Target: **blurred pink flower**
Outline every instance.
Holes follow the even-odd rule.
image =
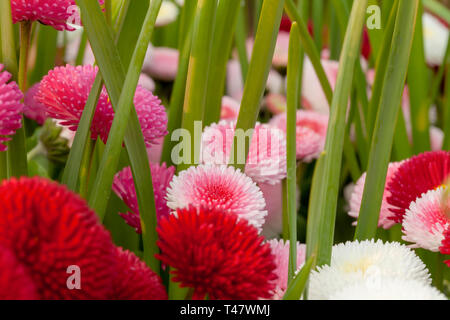
[[[149,74],[153,79],[169,82],[174,81],[176,77],[178,70],[179,58],[179,54],[178,50],[170,48],[162,47],[150,47],[147,52],[143,67],[143,71]]]
[[[46,111],[46,107],[42,103],[38,102],[35,98],[39,90],[39,82],[30,88],[25,94],[24,103],[24,114],[26,117],[35,121],[42,126],[47,118]]]
[[[201,165],[197,167],[192,167],[179,173],[179,175],[174,177],[167,192],[167,206],[173,210],[187,208],[191,205],[198,207],[204,207],[219,210],[237,216],[241,219],[247,220],[250,225],[255,226],[259,231],[264,223],[267,212],[265,209],[265,202],[262,193],[256,184],[247,176],[239,170],[232,167],[209,165]]]
[[[273,185],[266,183],[259,183],[258,185],[262,192],[266,202],[266,209],[268,213],[264,224],[262,233],[267,239],[271,239],[277,237],[282,233],[283,205],[283,201],[282,182]]]
[[[415,248],[423,248],[434,252],[438,252],[444,238],[444,232],[450,225],[450,217],[445,214],[450,208],[450,199],[445,198],[446,188],[441,187],[435,190],[431,190],[424,194],[414,202],[411,203],[410,207],[406,211],[402,225],[403,232],[404,236],[401,238],[405,241],[413,243],[411,246]]]
[[[91,66],[79,66],[75,67],[68,65],[65,67],[58,67],[51,71],[43,79],[39,87],[39,91],[36,96],[36,100],[44,105],[48,116],[61,121],[61,125],[68,126],[71,130],[76,131],[79,122],[89,94],[99,68]],[[167,114],[159,99],[150,92],[142,87],[138,86],[135,93],[134,102],[141,126],[147,147],[148,147],[157,139],[167,134]],[[99,137],[106,143],[114,116],[114,112],[109,98],[106,89],[103,87],[91,127],[92,139]]]
[[[287,106],[287,100],[285,95],[273,93],[269,93],[264,99],[264,105],[272,114],[277,115],[281,114],[285,112],[286,112]]]
[[[240,103],[234,99],[230,97],[226,96],[225,95],[222,99],[221,114],[221,120],[228,120],[232,121],[238,119],[240,107]]]
[[[307,57],[304,63],[303,79],[302,84],[302,94],[304,99],[309,102],[313,110],[325,114],[329,114],[329,105],[325,95],[322,89],[322,87],[311,62]],[[322,65],[324,69],[331,86],[334,91],[338,74],[339,62],[331,60],[321,60]]]
[[[387,200],[390,197],[391,193],[386,187],[395,176],[397,169],[403,164],[400,162],[395,162],[390,164],[389,164],[386,181],[386,185],[383,197],[382,205],[380,211],[380,215],[379,219],[378,226],[388,230],[390,228],[397,223],[390,218],[395,215],[389,210],[390,206]],[[353,189],[350,199],[349,206],[350,204],[350,209],[348,213],[350,216],[357,219],[359,215],[362,200],[366,179],[366,173],[364,173],[358,181]]]
[[[22,114],[24,107],[21,101],[23,99],[23,95],[18,86],[14,81],[9,82],[12,76],[9,72],[3,70],[4,66],[0,63],[0,152],[7,150],[7,146],[4,143],[12,139],[8,136],[14,135],[16,131],[22,126]]]
[[[113,190],[119,198],[123,200],[126,205],[130,208],[130,212],[120,214],[127,224],[134,228],[138,234],[142,232],[137,197],[132,172],[130,167],[126,167],[115,176],[113,186]],[[168,167],[164,164],[162,165],[150,163],[151,170],[157,217],[158,221],[163,217],[168,215],[170,212],[166,201],[167,189],[174,175],[175,171],[175,167]]]
[[[276,285],[272,299],[273,300],[281,300],[286,292],[288,285],[288,275],[289,257],[290,243],[288,239],[287,241],[281,240],[272,240],[268,242],[272,250],[272,254],[275,256],[275,260],[276,268],[275,272],[278,277],[279,278],[275,281]],[[300,270],[305,262],[306,252],[306,245],[297,242],[297,270]]]
[[[297,159],[306,162],[310,162],[314,159],[317,159],[323,151],[325,145],[328,123],[328,116],[317,112],[311,111],[299,110],[297,113],[296,143],[297,151]],[[271,120],[270,124],[286,133],[286,124],[287,114],[283,113],[275,117]]]
[[[156,88],[155,82],[154,82],[152,78],[143,73],[142,72],[139,78],[138,85],[149,91],[154,92]]]
[[[258,123],[253,131],[253,134],[245,169],[245,173],[258,183],[265,183],[276,184],[286,177],[286,144],[284,132],[270,125]],[[205,128],[202,138],[202,159],[204,163],[223,164],[228,164],[231,153],[235,128],[235,122],[227,121],[221,121],[217,124],[213,124],[209,127]],[[244,154],[244,140],[246,144],[248,139],[243,137],[250,131],[245,132],[241,131],[239,134],[243,139],[239,139],[238,154],[234,156],[235,162],[241,163],[245,163]]]

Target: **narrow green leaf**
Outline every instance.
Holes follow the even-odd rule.
[[[241,0],[223,0],[219,2],[217,13],[217,17],[213,39],[211,59],[214,63],[210,63],[210,74],[215,76],[208,77],[206,104],[207,111],[204,118],[205,127],[220,120],[221,104],[226,78],[227,64],[233,41],[233,36],[235,29],[239,9]]]
[[[323,27],[324,24],[325,6],[324,0],[316,0],[312,1],[312,15],[314,39],[316,46],[319,51],[321,51],[322,47]]]
[[[11,9],[10,0],[2,0],[0,3],[0,16],[1,24],[0,28],[2,44],[1,48],[2,50],[2,63],[5,67],[8,72],[12,74],[13,79],[17,81],[18,71],[18,65],[16,53],[16,49],[14,33],[12,21]]]
[[[312,269],[315,264],[316,256],[312,254],[307,260],[307,261],[288,287],[284,296],[283,295],[283,300],[300,300],[304,292],[307,285],[308,279]]]
[[[300,41],[298,25],[295,21],[291,28],[289,44],[289,49],[287,75],[287,207],[288,215],[289,237],[290,243],[288,277],[290,283],[297,268],[297,188],[297,163],[296,152],[297,148],[296,133],[297,124],[296,120],[297,108],[300,98],[299,94],[300,76]]]
[[[188,168],[194,164],[198,164],[200,160],[200,146],[201,134],[194,133],[199,122],[203,128],[206,105],[206,93],[212,53],[211,52],[217,6],[217,1],[199,0],[193,29],[193,41],[191,51],[183,112],[182,124],[182,128],[190,132],[191,136],[190,147],[191,145],[191,152],[188,163],[183,162],[178,165],[178,172]]]
[[[117,49],[113,41],[113,37],[110,30],[107,25],[98,4],[88,0],[79,0],[78,3],[81,9],[84,24],[93,50],[106,85],[113,107],[117,109],[125,78],[124,68]],[[139,206],[140,215],[146,219],[148,218],[156,220],[154,205],[154,198],[151,174],[145,144],[135,108],[131,108],[131,116],[125,134],[125,143],[130,159],[131,167],[135,181],[136,190]],[[157,250],[156,243],[156,231],[150,227],[143,228],[143,239],[145,239],[144,246],[146,251],[144,259],[155,272],[159,273],[159,262],[154,258],[154,254]],[[104,195],[106,203],[111,193],[111,184],[108,190],[104,189],[105,193]],[[155,16],[159,10],[150,10],[150,15]],[[157,6],[161,1],[152,1],[152,6]],[[143,51],[142,42],[138,50]],[[100,203],[97,207],[104,207]],[[143,30],[149,30],[149,28],[143,28]]]
[[[419,0],[400,0],[394,31],[392,38],[392,43],[388,61],[380,99],[380,110],[378,114],[373,137],[368,170],[364,192],[357,226],[355,235],[355,239],[361,240],[375,238],[383,194],[385,186],[386,177],[394,135],[394,131],[401,102],[412,44],[414,32],[414,28],[406,28],[403,26],[414,26],[418,12]]]
[[[248,72],[249,64],[248,57],[247,48],[246,44],[248,31],[247,30],[245,11],[245,2],[238,2],[243,5],[239,5],[239,9],[236,29],[235,38],[236,46],[238,54],[243,82],[245,82]]]
[[[359,53],[362,30],[365,19],[365,12],[367,5],[367,0],[363,0],[354,2],[344,42],[336,87],[332,103],[325,150],[319,161],[319,166],[322,172],[318,173],[318,179],[313,183],[311,193],[315,196],[311,200],[314,211],[309,211],[309,217],[314,223],[308,224],[307,237],[307,257],[311,256],[317,249],[317,264],[321,265],[330,263],[333,242],[337,203],[339,187],[345,131],[346,112],[352,86],[353,75],[355,68],[355,64],[360,55]]]
[[[240,111],[236,126],[236,131],[241,129],[245,132],[250,129],[254,129],[260,109],[260,102],[264,93],[269,72],[272,62],[276,42],[283,11],[284,0],[265,0],[262,8],[261,15],[253,49],[252,56],[245,85]],[[237,150],[238,144],[235,136],[233,144],[232,154],[237,155],[243,154]],[[230,163],[234,163],[235,167],[239,168],[243,171],[245,167],[245,163],[237,163],[234,159],[230,159]],[[245,143],[244,158],[246,160],[249,150],[249,143]]]
[[[38,34],[37,39],[37,51],[36,56],[38,60],[35,66],[30,78],[31,82],[29,83],[33,84],[40,81],[43,76],[47,74],[49,70],[53,69],[55,63],[57,44],[57,37],[58,31],[52,27],[39,24],[37,30]]]

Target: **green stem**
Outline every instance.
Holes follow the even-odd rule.
[[[289,48],[287,76],[287,207],[288,215],[289,237],[290,243],[288,277],[290,284],[297,269],[297,196],[297,164],[296,153],[297,149],[296,132],[297,124],[296,120],[297,108],[300,98],[299,94],[300,78],[300,73],[301,69],[299,56],[301,55],[298,24],[294,23],[291,28]]]
[[[7,170],[7,153],[5,152],[0,152],[0,181],[6,179],[7,179],[8,175]]]
[[[1,45],[2,53],[2,63],[5,66],[6,70],[12,74],[14,80],[17,80],[18,67],[17,62],[16,49],[14,33],[12,21],[11,5],[9,0],[2,0],[0,3],[0,13],[1,27],[0,27],[2,46]]]
[[[199,0],[194,24],[193,35],[193,41],[191,51],[184,104],[182,123],[182,128],[186,130],[190,133],[190,156],[185,158],[178,165],[178,171],[184,170],[195,164],[200,163],[200,152],[201,134],[195,132],[199,124],[203,129],[206,106],[206,93],[212,53],[211,50],[212,47],[217,5],[216,1]]]
[[[9,176],[19,177],[28,175],[27,160],[25,130],[25,123],[22,118],[22,127],[18,129],[9,144],[7,153],[8,155],[8,166]],[[19,62],[18,85],[22,92],[26,92],[27,88],[27,80],[28,56],[30,47],[30,43],[32,23],[27,21],[27,22],[20,22],[20,57]]]
[[[317,176],[312,186],[311,193],[313,197],[311,201],[313,211],[309,211],[309,217],[312,221],[308,223],[307,238],[307,256],[309,257],[317,251],[317,265],[329,264],[331,258],[331,250],[333,245],[337,203],[339,189],[345,132],[345,126],[347,107],[352,87],[353,77],[356,62],[360,55],[359,51],[362,31],[365,18],[365,11],[367,7],[367,0],[354,1],[344,42],[336,87],[332,103],[325,150],[319,160]]]
[[[414,32],[414,28],[406,28],[403,26],[414,26],[416,19],[418,10],[419,0],[400,0],[394,32],[392,38],[392,43],[381,94],[379,111],[374,131],[369,161],[368,171],[366,181],[355,237],[358,240],[371,239],[375,237],[378,224],[379,216],[389,162],[393,143],[395,128],[407,72],[413,37]]]
[[[83,160],[80,173],[80,194],[83,198],[88,199],[89,180],[91,171],[92,161],[93,158],[95,145],[96,145],[92,139],[88,139],[88,143],[86,145],[86,149],[84,153]]]

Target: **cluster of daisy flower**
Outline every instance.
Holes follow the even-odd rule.
[[[251,134],[248,156],[240,163],[233,146],[244,88],[238,54],[233,52],[227,64],[226,92],[222,98],[220,120],[203,128],[200,142],[201,162],[182,171],[161,161],[164,137],[169,134],[165,90],[170,90],[179,72],[179,50],[150,44],[133,98],[133,103],[145,143],[151,173],[156,216],[156,228],[158,253],[154,257],[162,264],[163,277],[156,273],[143,261],[141,248],[130,251],[117,244],[117,240],[81,196],[46,178],[11,178],[0,182],[0,299],[167,299],[171,281],[191,299],[281,300],[292,282],[288,271],[294,259],[297,276],[307,261],[307,245],[279,239],[283,229],[284,198],[283,182],[287,177],[287,99],[286,70],[288,63],[290,22],[285,17],[276,42],[274,55],[261,105],[263,113]],[[444,134],[435,120],[430,132],[432,151],[389,165],[377,227],[387,229],[401,223],[403,239],[407,244],[377,240],[347,242],[334,245],[330,263],[316,267],[311,273],[303,297],[314,300],[377,299],[446,300],[445,295],[433,286],[430,272],[414,250],[418,248],[450,256],[450,152],[443,150]],[[63,60],[27,90],[22,91],[0,63],[0,152],[5,152],[12,137],[23,125],[23,116],[41,129],[49,122],[60,128],[56,136],[67,139],[67,149],[71,146],[99,71],[90,44],[85,44],[82,65],[74,65],[82,45],[82,25],[76,26],[68,21],[80,21],[74,0],[11,0],[12,23],[36,21],[60,31],[73,33],[64,42]],[[324,151],[330,119],[329,103],[311,61],[306,57],[303,67],[301,106],[296,114],[295,157],[299,167],[312,169]],[[135,175],[126,158],[116,172],[112,184],[113,198],[109,203],[118,220],[119,229],[141,244],[148,231],[142,222],[135,183]],[[108,90],[102,85],[90,126],[90,140],[98,142],[91,155],[88,177],[95,168],[97,152],[107,143],[115,114]],[[434,67],[442,62],[446,47],[435,44],[436,38],[449,33],[427,13],[423,18],[424,30],[438,30],[438,36],[429,35],[424,43],[427,63]],[[163,1],[155,27],[167,26],[178,19],[184,1]],[[364,173],[350,190],[348,215],[356,220],[359,216],[366,180]],[[337,87],[339,62],[330,59],[330,50],[322,50],[321,62],[332,88]],[[370,44],[365,31],[361,63],[367,77],[367,94],[371,95],[376,71],[369,69]],[[406,87],[403,96],[402,110],[410,140],[413,134],[409,93]],[[82,270],[82,286],[71,291],[71,270]],[[245,41],[249,58],[253,52],[254,38]],[[291,246],[295,247],[297,256],[290,257]],[[351,127],[350,143],[357,139]],[[298,193],[295,200],[299,203],[303,194]]]

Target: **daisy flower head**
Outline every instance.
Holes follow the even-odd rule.
[[[388,169],[385,188],[381,207],[378,226],[388,230],[390,228],[397,223],[392,220],[393,214],[390,210],[390,206],[388,203],[387,199],[391,196],[391,192],[387,188],[387,187],[394,176],[397,170],[401,165],[400,161],[395,163],[390,163]],[[350,217],[358,218],[360,210],[366,179],[367,173],[364,173],[358,181],[354,187],[350,197],[349,204],[350,208],[348,213]]]
[[[382,278],[396,278],[408,280],[416,280],[428,284],[431,282],[430,277],[425,265],[415,253],[404,245],[396,242],[388,243],[384,243],[380,240],[377,241],[371,240],[359,242],[358,241],[335,245],[333,248],[331,261],[330,265],[319,267],[317,271],[312,271],[310,279],[309,298],[313,300],[326,300],[338,292],[346,287],[362,283],[367,283],[370,285],[377,285]]]
[[[263,226],[262,235],[266,237],[266,239],[270,239],[278,237],[282,231],[283,209],[283,197],[282,182],[276,184],[260,183],[258,185],[262,192],[266,203],[266,209],[268,213]]]
[[[4,66],[0,63],[0,152],[7,150],[7,146],[4,143],[10,140],[10,136],[15,134],[15,133],[22,125],[22,118],[21,114],[24,108],[23,104],[21,102],[23,95],[17,84],[13,81],[9,82],[12,76],[9,72],[3,70]]]
[[[17,263],[25,266],[35,286],[40,299],[105,299],[111,291],[111,277],[114,273],[115,260],[114,253],[114,248],[109,234],[99,222],[95,213],[88,208],[85,201],[62,186],[41,178],[23,178],[19,180],[13,179],[4,181],[0,186],[0,201],[2,205],[0,211],[0,245],[10,249],[17,259]],[[76,266],[82,274],[82,285],[80,290],[69,290],[67,284],[68,276],[67,269],[72,266]]]
[[[26,117],[35,121],[42,126],[47,118],[46,109],[44,105],[36,100],[36,95],[39,91],[39,82],[30,88],[25,94],[24,101],[24,108],[23,112]]]
[[[230,215],[217,208],[192,207],[177,210],[177,213],[162,219],[157,230],[159,238],[158,244],[162,252],[156,257],[172,268],[173,282],[180,282],[181,287],[188,287],[194,289],[193,299],[204,299],[206,295],[213,300],[234,300],[271,298],[276,278],[274,258],[269,244],[264,244],[264,238],[258,235],[258,230],[235,215]]]
[[[154,79],[162,81],[169,82],[174,81],[177,75],[179,62],[179,51],[175,49],[166,47],[150,47],[147,51],[143,67],[143,71],[147,73]]]
[[[175,210],[185,208],[191,205],[198,207],[216,208],[221,211],[245,220],[251,225],[260,230],[264,223],[267,212],[265,209],[266,204],[262,193],[255,183],[238,169],[232,167],[209,165],[201,165],[197,167],[193,167],[181,172],[173,178],[167,191],[167,204],[170,209]]]
[[[65,30],[72,31],[76,29],[71,24],[80,24],[80,19],[79,10],[76,4],[75,0],[11,0],[11,4],[13,23],[24,21],[38,21],[43,24],[51,26],[57,30],[61,31]],[[104,0],[99,0],[99,4],[103,6]]]
[[[115,176],[113,184],[113,190],[119,198],[123,200],[126,205],[130,208],[130,212],[120,214],[127,224],[134,228],[138,234],[142,233],[137,197],[133,177],[132,172],[130,167],[126,167]],[[175,166],[167,167],[165,163],[161,165],[151,163],[150,166],[152,178],[157,217],[158,221],[164,216],[170,215],[170,210],[167,205],[166,199],[167,189],[175,173]]]
[[[289,257],[290,243],[288,239],[287,241],[281,240],[272,240],[268,242],[272,250],[272,252],[275,257],[276,270],[275,272],[277,276],[276,285],[272,299],[278,300],[282,299],[287,289],[288,285],[288,275]],[[298,243],[297,244],[297,270],[300,270],[303,265],[305,261],[306,253],[306,245]]]
[[[299,110],[297,113],[296,136],[297,159],[306,162],[310,162],[314,159],[317,159],[323,151],[325,146],[328,124],[328,116],[312,111]],[[272,125],[286,133],[287,119],[287,114],[283,113],[273,118],[270,123]]]
[[[225,96],[222,98],[221,113],[221,117],[220,115],[221,120],[227,120],[234,121],[238,119],[240,108],[240,103],[231,97]]]
[[[251,129],[246,131],[240,130],[237,131],[237,148],[238,152],[233,157],[235,163],[246,163],[245,173],[258,183],[265,183],[276,184],[286,177],[286,143],[285,134],[279,129],[267,124],[261,124],[257,123],[255,129]],[[225,165],[229,163],[230,157],[232,151],[235,132],[235,122],[227,121],[221,121],[217,124],[213,124],[205,129],[202,138],[202,159],[204,163],[209,163]],[[252,137],[249,149],[248,157],[246,162],[244,150],[250,136]]]
[[[41,82],[39,87],[39,91],[36,96],[37,101],[46,107],[46,111],[48,116],[57,120],[60,120],[62,125],[68,126],[72,131],[76,131],[84,109],[87,100],[99,68],[88,65],[75,67],[68,65],[64,67],[58,67],[48,73]],[[139,86],[138,86],[135,93],[134,99],[134,103],[147,147],[148,147],[158,138],[167,134],[167,114],[159,99],[150,92]],[[93,140],[99,137],[106,143],[113,120],[114,116],[114,111],[107,93],[106,88],[103,88],[97,106],[91,128],[91,136]]]
[[[446,296],[430,285],[417,280],[408,280],[396,278],[382,279],[376,285],[372,285],[369,283],[360,283],[349,286],[332,295],[329,300],[447,300]]]
[[[119,300],[167,300],[167,294],[160,277],[155,273],[142,261],[134,254],[131,252],[118,247],[116,250],[116,255],[117,261],[116,268],[118,273],[114,280],[112,299]]]
[[[38,298],[35,286],[32,279],[28,273],[25,266],[18,261],[14,254],[10,249],[0,246],[0,300],[33,300]]]
[[[446,216],[446,211],[450,209],[450,198],[443,201],[446,190],[443,186],[435,190],[431,190],[424,194],[414,202],[412,202],[409,209],[407,209],[402,223],[404,236],[401,238],[406,241],[413,243],[412,247],[420,247],[434,252],[438,252],[444,238],[445,231],[450,225],[450,217]]]
[[[391,212],[395,215],[391,218],[396,222],[402,222],[406,211],[415,200],[430,190],[434,190],[443,185],[448,177],[450,177],[450,152],[446,151],[436,151],[434,152],[428,152],[414,157],[404,162],[398,169],[388,185],[388,190],[391,194],[387,199]]]

